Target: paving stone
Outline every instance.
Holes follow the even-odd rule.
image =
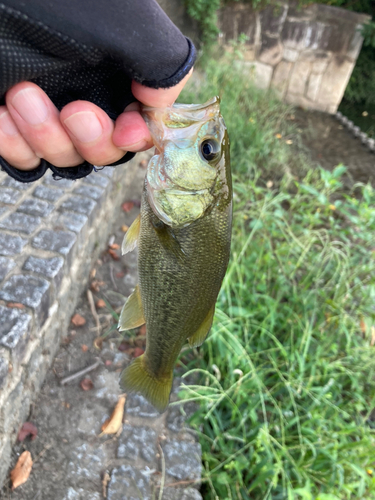
[[[69,488],[66,495],[64,496],[63,500],[101,500],[102,496],[99,493],[90,491],[90,492],[81,488],[77,489],[75,489],[71,487],[69,487]]]
[[[201,460],[202,453],[200,444],[186,441],[171,440],[163,443],[163,448],[167,473],[179,480],[191,480],[200,479],[202,467]]]
[[[16,209],[20,212],[23,212],[27,214],[36,216],[45,217],[49,215],[54,209],[54,205],[42,200],[37,200],[33,198],[29,198],[22,202],[22,204]]]
[[[16,266],[15,262],[11,259],[3,257],[0,256],[0,283],[10,271],[12,269]]]
[[[8,229],[8,230],[20,232],[27,234],[30,234],[36,230],[41,223],[41,218],[32,216],[25,213],[18,213],[16,212],[11,214],[0,222],[0,228]]]
[[[202,497],[198,490],[192,488],[182,489],[170,488],[171,487],[163,489],[163,500],[202,500]]]
[[[110,178],[112,178],[115,172],[115,167],[104,167],[100,172],[104,175]]]
[[[7,204],[14,205],[15,205],[21,196],[22,194],[21,192],[11,188],[5,187],[0,187],[0,202]]]
[[[174,432],[178,433],[184,429],[186,420],[194,413],[197,408],[194,403],[186,403],[184,406],[180,405],[170,407],[167,416],[166,422],[168,428]]]
[[[88,220],[87,216],[80,214],[66,212],[61,214],[58,219],[56,225],[63,225],[67,229],[74,232],[79,233]]]
[[[8,308],[0,306],[0,315],[1,319],[0,326],[0,345],[1,345],[10,349],[14,349],[27,335],[29,330],[31,320],[31,316],[23,311],[18,309]]]
[[[101,479],[101,474],[104,468],[105,470],[106,454],[102,447],[97,445],[84,442],[71,450],[68,466],[68,473],[70,478],[76,483],[80,485],[84,479],[97,483],[100,483]]]
[[[72,196],[67,199],[61,204],[61,208],[70,211],[77,213],[86,215],[90,215],[96,205],[95,201],[91,199],[84,198],[79,196]]]
[[[44,185],[40,185],[35,188],[33,195],[34,196],[41,199],[52,202],[56,202],[64,193],[64,190],[60,189],[58,189],[50,188]]]
[[[137,393],[133,393],[128,396],[126,404],[126,412],[130,415],[134,415],[146,418],[155,418],[161,415],[142,395]]]
[[[45,175],[44,178],[44,184],[46,185],[53,186],[59,188],[70,188],[73,184],[75,181],[67,179],[54,179],[52,175]]]
[[[74,244],[76,240],[76,235],[70,232],[45,230],[41,230],[33,239],[32,242],[32,246],[35,248],[57,252],[63,255],[67,255]]]
[[[0,465],[0,484],[3,484],[8,474],[8,469],[11,458],[11,454],[12,450],[11,445],[9,438],[5,437],[4,436],[3,440],[0,440],[0,458],[1,456]]]
[[[119,445],[117,453],[117,457],[135,461],[140,457],[149,463],[155,460],[157,450],[156,446],[157,434],[152,428],[146,427],[135,427],[125,424],[121,435],[119,439]]]
[[[47,259],[30,256],[26,261],[22,269],[29,271],[37,273],[49,278],[54,278],[58,273],[62,267],[64,263],[63,258],[59,257],[55,257]]]
[[[118,397],[121,393],[119,382],[119,374],[115,372],[109,372],[108,370],[104,370],[96,375],[94,375],[95,396],[100,399],[106,399],[112,404],[116,404]]]
[[[9,367],[9,363],[8,360],[0,356],[0,389],[1,389],[6,385],[8,374]]]
[[[112,470],[110,482],[109,481],[107,496],[108,500],[138,500],[141,498],[144,500],[151,500],[152,497],[150,483],[150,478],[149,469],[147,468],[140,470],[128,465],[115,468]]]
[[[96,186],[100,186],[105,188],[109,183],[109,179],[101,175],[96,174],[98,173],[93,172],[93,173],[83,179],[84,184],[88,184]]]
[[[79,419],[76,428],[79,433],[95,438],[97,437],[101,430],[101,426],[110,416],[111,410],[107,407],[98,403],[97,401],[93,400],[83,400],[79,410]],[[85,378],[91,378],[86,376]]]
[[[8,207],[0,207],[0,216],[4,214],[9,211]]]
[[[91,198],[95,200],[99,199],[102,195],[104,191],[102,188],[97,187],[93,186],[89,186],[81,184],[75,189],[74,189],[73,193],[77,194],[82,196]]]
[[[32,308],[36,310],[36,319],[41,326],[48,314],[49,300],[49,293],[50,283],[44,279],[31,276],[19,275],[13,275],[5,283],[0,291],[0,299],[11,302],[20,303]]]
[[[11,236],[4,233],[0,233],[0,255],[5,256],[12,256],[21,252],[24,246],[28,241],[18,236]]]
[[[11,427],[13,424],[13,430],[21,409],[24,397],[23,392],[24,386],[22,382],[19,382],[15,388],[10,394],[7,399],[6,402],[2,408],[0,408],[1,413],[0,422],[0,433],[1,431],[5,434],[9,433],[12,430]]]
[[[17,181],[8,175],[7,178],[3,181],[1,185],[4,186],[16,189],[21,191],[25,191],[31,188],[33,184],[34,183],[24,183]]]

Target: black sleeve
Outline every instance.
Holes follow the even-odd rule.
[[[32,81],[41,87],[59,109],[68,103],[79,99],[91,101],[102,108],[114,120],[127,105],[135,100],[130,89],[132,79],[150,87],[163,88],[174,86],[189,72],[195,61],[195,50],[192,42],[183,35],[154,0],[48,0],[3,0],[0,6],[0,104],[4,104],[4,95],[11,86],[22,81]]]

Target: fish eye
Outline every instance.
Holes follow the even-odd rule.
[[[201,153],[202,155],[205,160],[210,161],[218,157],[220,150],[220,146],[219,144],[216,140],[212,139],[207,139],[202,142],[200,147]]]

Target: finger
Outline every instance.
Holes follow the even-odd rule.
[[[62,110],[60,115],[60,119],[75,146],[76,149],[85,160],[95,165],[107,165],[117,161],[124,156],[124,150],[118,148],[112,141],[112,136],[114,129],[114,124],[107,114],[100,108],[92,103],[85,101],[75,101],[65,106]]]
[[[137,152],[146,150],[152,147],[153,143],[147,126],[138,109],[139,105],[133,103],[126,108],[125,112],[120,115],[116,120],[114,132],[112,138],[114,144],[119,148],[125,151]]]
[[[30,82],[23,82],[12,87],[8,92],[6,96],[6,102],[8,110],[21,134],[30,147],[39,158],[43,158],[57,167],[68,167],[77,165],[82,163],[83,159],[77,152],[69,136],[64,129],[59,120],[59,112],[52,102],[42,89],[36,85]]]
[[[35,168],[40,164],[40,159],[33,151],[21,135],[17,127],[7,109],[5,106],[0,106],[0,155],[11,165],[20,170],[30,170]]]
[[[193,67],[188,74],[175,86],[170,88],[164,89],[156,89],[144,86],[137,82],[133,81],[132,84],[132,92],[135,98],[139,100],[143,104],[154,107],[164,107],[172,105],[175,101],[179,95],[185,85],[192,74]]]

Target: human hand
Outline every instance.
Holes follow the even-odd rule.
[[[6,106],[0,106],[0,155],[11,165],[20,170],[31,170],[38,167],[41,157],[57,167],[72,167],[80,164],[85,160],[94,165],[107,165],[118,161],[127,151],[134,152],[143,151],[152,147],[152,140],[145,122],[141,116],[139,104],[135,102],[129,105],[114,123],[102,109],[89,101],[74,101],[65,106],[60,112],[41,88],[30,82],[22,82],[12,87],[6,94]],[[164,107],[172,104],[177,98],[192,73],[192,69],[185,78],[175,86],[167,89],[157,89],[146,87],[134,81],[132,83],[132,93],[140,103],[155,107]]]

